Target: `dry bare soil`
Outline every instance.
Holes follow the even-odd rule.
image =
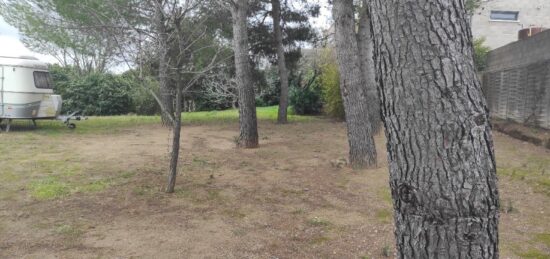
[[[392,208],[388,185],[388,175],[384,136],[377,136],[379,168],[371,170],[353,170],[341,165],[348,151],[344,124],[322,120],[314,121],[279,125],[268,122],[260,123],[261,148],[251,150],[235,149],[234,141],[238,128],[236,123],[186,125],[183,130],[181,169],[175,195],[161,192],[166,180],[169,131],[159,126],[146,125],[105,133],[73,134],[42,134],[38,131],[16,131],[0,136],[0,258],[373,258],[394,257]],[[550,258],[550,154],[548,150],[495,133],[495,138],[502,208],[500,226],[501,258]]]

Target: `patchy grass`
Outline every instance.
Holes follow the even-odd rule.
[[[331,240],[330,239],[330,238],[324,235],[320,235],[316,236],[310,240],[310,244],[317,245],[323,244]]]
[[[77,125],[77,129],[73,130],[66,128],[64,124],[60,121],[44,120],[38,121],[38,128],[34,129],[31,122],[27,120],[15,120],[12,125],[12,131],[30,131],[42,134],[54,136],[69,134],[83,134],[98,133],[103,134],[107,133],[111,134],[120,132],[126,129],[144,125],[160,124],[161,120],[160,116],[120,115],[122,116],[94,116],[88,117],[88,120],[82,121],[74,121]],[[184,124],[231,123],[238,122],[239,115],[237,109],[228,109],[230,110],[214,111],[192,112],[184,113],[182,116]],[[257,107],[257,119],[263,121],[277,121],[278,106],[271,106],[269,107]],[[318,121],[320,118],[309,116],[294,115],[292,111],[289,107],[288,118],[289,122],[301,122]]]
[[[32,132],[44,135],[57,136],[69,134],[79,134],[102,133],[115,133],[125,129],[142,125],[157,124],[161,121],[159,116],[136,116],[126,115],[124,116],[97,116],[89,117],[88,120],[82,121],[74,121],[78,128],[73,130],[66,128],[63,122],[47,120],[37,122],[39,128],[33,129],[33,128],[29,121],[20,120],[14,121],[12,129],[13,132],[22,131],[32,131]]]
[[[335,168],[330,165],[331,158],[346,156],[347,148],[345,125],[323,120],[285,125],[261,122],[261,148],[252,150],[227,148],[236,132],[237,111],[196,113],[197,119],[188,122],[200,124],[189,126],[183,130],[181,168],[174,195],[164,193],[168,160],[166,156],[167,130],[159,127],[137,126],[158,123],[160,118],[129,118],[140,116],[98,117],[81,123],[75,132],[64,129],[50,133],[40,129],[0,134],[0,150],[8,154],[0,158],[0,241],[0,258],[20,258],[39,253],[63,258],[108,256],[119,257],[179,257],[181,251],[189,252],[191,257],[261,257],[269,253],[285,258],[355,258],[368,255],[372,258],[392,257],[395,251],[392,245],[394,241],[391,199],[384,160],[379,170],[361,172]],[[495,140],[499,169],[502,204],[500,232],[502,258],[545,258],[549,246],[548,207],[550,196],[541,195],[548,170],[548,155],[530,144],[520,145],[513,139],[497,135]],[[276,109],[266,108],[263,118],[274,119]],[[216,124],[218,118],[231,118],[234,124]],[[383,134],[377,137],[377,145],[383,149]],[[109,133],[109,119],[118,128]],[[223,253],[207,247],[220,247]],[[259,251],[242,248],[261,247]],[[38,244],[29,249],[28,244]]]
[[[540,233],[535,235],[535,241],[541,243],[545,245],[549,248],[550,248],[550,233]]]
[[[390,257],[392,255],[391,253],[391,249],[389,245],[385,245],[382,250],[382,256],[386,257]]]
[[[39,200],[45,200],[54,199],[66,196],[70,194],[70,189],[65,183],[61,182],[55,177],[48,177],[43,179],[32,182],[29,186],[31,196]]]
[[[377,193],[378,197],[380,197],[382,200],[391,205],[393,202],[391,195],[390,189],[388,188],[380,188]]]
[[[376,212],[376,217],[380,222],[385,223],[390,223],[391,221],[392,212],[387,209],[381,209]]]
[[[220,122],[234,122],[238,121],[238,110],[234,109],[218,111],[198,112],[184,113],[183,118],[184,123],[188,123],[193,124],[197,123]],[[257,116],[258,120],[269,121],[276,121],[278,113],[278,106],[272,106],[268,107],[257,107]],[[309,116],[305,116],[295,115],[289,107],[288,114],[288,118],[290,122],[303,122],[319,120],[317,118]]]
[[[158,188],[148,185],[141,185],[143,186],[138,186],[133,189],[133,193],[139,196],[153,196],[153,195],[158,193]]]
[[[104,180],[100,180],[94,181],[90,183],[75,187],[75,190],[79,192],[97,192],[105,190],[108,187],[112,184],[112,180],[110,179],[102,179]]]
[[[296,209],[292,211],[291,210],[291,214],[296,215],[300,215],[305,213],[305,210],[303,209]]]
[[[113,179],[105,179],[93,181],[87,183],[75,182],[68,182],[66,178],[66,180],[60,180],[60,177],[53,176],[49,176],[49,177],[31,182],[28,187],[30,189],[30,193],[33,198],[40,200],[48,200],[60,198],[65,197],[77,192],[84,193],[96,192],[103,191],[112,184]]]
[[[550,158],[529,158],[529,160],[520,166],[512,167],[499,167],[497,171],[498,174],[512,178],[512,179],[525,182],[532,186],[535,191],[550,196]]]
[[[517,252],[517,255],[523,258],[528,259],[546,259],[550,258],[548,257],[549,255],[537,249],[533,248],[532,248],[522,252]]]
[[[82,171],[75,172],[62,170],[58,172],[50,174],[44,178],[32,181],[27,187],[30,191],[30,196],[38,200],[51,200],[66,197],[76,193],[91,193],[103,191],[112,185],[126,180],[134,174],[130,172],[119,173],[112,177],[106,177],[98,179],[90,179],[84,176]],[[72,172],[69,174],[66,172]]]
[[[506,202],[500,201],[500,211],[507,214],[509,213],[513,213],[518,211],[517,208],[515,208],[511,199],[507,199]]]
[[[83,230],[76,226],[71,225],[67,224],[61,224],[63,225],[58,225],[55,229],[55,233],[62,235],[67,238],[77,238],[81,236],[84,232]]]
[[[329,221],[325,219],[318,217],[312,217],[314,218],[310,218],[307,222],[310,226],[319,227],[327,227],[332,225],[333,224]]]
[[[242,209],[236,208],[231,208],[223,210],[223,214],[224,214],[229,217],[235,219],[242,219],[246,217],[246,213],[241,210]]]

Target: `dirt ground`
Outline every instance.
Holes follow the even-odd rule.
[[[324,121],[280,125],[264,122],[260,124],[261,148],[251,150],[234,149],[237,124],[185,126],[183,130],[181,172],[178,176],[176,193],[169,195],[161,192],[166,180],[169,131],[159,126],[143,126],[122,131],[115,134],[73,134],[55,136],[15,131],[9,134],[0,134],[0,142],[5,143],[0,160],[0,258],[375,258],[394,257],[392,207],[388,187],[388,173],[383,135],[377,137],[379,168],[371,170],[352,170],[341,166],[339,161],[347,155],[347,143],[344,124]],[[550,197],[544,184],[550,171],[550,151],[495,132],[495,143],[499,168],[504,168],[499,183],[502,205],[500,226],[501,258],[550,258]],[[53,196],[48,190],[35,187],[49,178],[48,186],[59,186]],[[519,172],[529,172],[542,175],[544,181],[523,175]]]

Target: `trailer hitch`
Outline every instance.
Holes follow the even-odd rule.
[[[59,116],[55,119],[60,120],[70,129],[74,129],[76,128],[76,124],[72,123],[71,120],[79,121],[83,120],[87,120],[87,117],[83,116],[84,115],[79,115],[80,111],[75,111],[68,115],[63,115]]]

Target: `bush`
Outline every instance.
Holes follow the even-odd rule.
[[[160,107],[154,97],[150,93],[150,92],[139,85],[139,82],[135,82],[130,75],[124,77],[131,85],[130,97],[132,100],[132,112],[133,112],[139,115],[157,115],[161,113]],[[147,87],[151,87],[154,92],[159,93],[159,86],[157,81],[151,78],[146,78],[144,83],[145,83]]]
[[[89,115],[115,115],[126,114],[133,111],[132,99],[130,95],[132,88],[131,81],[120,76],[109,74],[92,73],[87,75],[80,75],[70,68],[64,68],[57,66],[52,66],[50,69],[55,86],[56,92],[63,97],[63,113],[67,113],[76,111],[80,111],[84,114]]]
[[[262,79],[256,79],[258,87],[257,86],[256,105],[259,107],[264,107],[271,106],[279,104],[280,96],[280,80],[277,66],[272,66],[262,72]]]
[[[479,71],[484,71],[487,65],[487,57],[488,53],[490,50],[490,48],[484,45],[485,39],[483,38],[477,38],[479,39],[474,39],[473,46],[474,44],[474,59],[476,71],[481,72]]]
[[[344,119],[345,115],[343,103],[340,90],[339,78],[339,72],[338,67],[335,60],[333,51],[329,49],[325,49],[321,55],[321,73],[319,82],[321,86],[324,106],[324,112],[329,116],[333,118],[340,119]]]
[[[290,90],[289,97],[290,104],[295,114],[300,115],[316,115],[321,113],[322,109],[321,94],[320,90],[316,87],[305,87],[305,88],[293,86]]]

